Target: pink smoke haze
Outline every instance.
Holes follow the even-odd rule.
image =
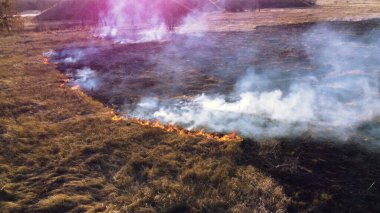
[[[132,0],[108,0],[107,4],[107,8],[104,13],[100,15],[100,20],[99,27],[96,29],[95,36],[102,38],[112,39],[117,43],[135,43],[166,40],[170,34],[174,32],[179,33],[187,33],[207,30],[207,24],[202,14],[201,16],[202,9],[194,9],[198,7],[193,1],[175,1],[155,0],[151,1],[145,0],[140,1]]]
[[[174,30],[174,25],[179,25],[180,23],[190,11],[187,6],[169,1],[158,0],[154,1],[142,0],[108,0],[108,5],[106,11],[101,16],[99,27],[96,31],[96,36],[103,38],[109,38],[113,39],[118,43],[135,43],[162,40],[168,36],[170,30]]]

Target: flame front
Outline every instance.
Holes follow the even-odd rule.
[[[196,130],[187,130],[174,125],[169,124],[167,125],[161,123],[157,120],[153,121],[148,120],[144,120],[136,118],[129,118],[116,115],[113,111],[111,112],[112,116],[112,121],[118,122],[121,121],[129,121],[144,126],[162,129],[163,130],[167,132],[176,133],[177,133],[183,136],[198,137],[203,137],[211,140],[222,141],[242,141],[242,138],[236,133],[238,132],[233,132],[229,134],[221,135],[213,133],[207,133],[204,129]]]
[[[81,91],[80,88],[80,86],[79,85],[75,85],[69,88],[72,90],[77,91]]]
[[[42,60],[42,63],[46,65],[49,64],[49,58],[48,57],[44,57]]]
[[[117,115],[112,109],[111,111],[112,121],[116,122],[123,121],[130,121],[136,123],[140,125],[145,126],[162,129],[167,132],[177,133],[183,136],[198,137],[203,137],[211,140],[222,141],[242,141],[242,137],[238,136],[237,132],[233,132],[229,134],[222,135],[213,133],[207,133],[204,129],[196,130],[187,130],[171,124],[166,125],[161,123],[157,120],[153,121],[148,120],[144,120],[136,118],[129,118],[122,116]],[[70,87],[71,90],[79,92],[83,94],[83,93],[79,85],[74,85]],[[64,79],[60,87],[64,87],[69,81],[69,79]],[[46,57],[44,57],[43,62],[45,64],[49,64],[49,59]]]

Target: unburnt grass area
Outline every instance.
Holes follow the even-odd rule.
[[[60,212],[64,211],[79,212],[83,211],[98,212],[117,210],[124,212],[244,212],[351,211],[379,212],[380,155],[377,148],[367,146],[356,141],[341,143],[325,140],[316,140],[307,136],[289,139],[277,139],[258,141],[247,139],[241,142],[217,142],[200,138],[192,138],[165,132],[159,129],[144,127],[125,121],[113,122],[110,108],[80,91],[71,89],[64,84],[67,77],[58,71],[56,64],[44,64],[42,53],[51,49],[96,45],[111,45],[105,41],[88,41],[88,31],[54,31],[48,32],[1,36],[0,42],[0,191],[0,211],[5,212]]]

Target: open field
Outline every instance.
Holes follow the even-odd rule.
[[[380,1],[371,1],[368,3],[359,3],[355,2],[346,4],[342,3],[332,4],[331,1],[326,1],[314,7],[308,8],[272,8],[262,9],[259,11],[250,11],[239,13],[211,13],[205,16],[203,20],[203,23],[209,23],[206,28],[202,23],[199,25],[194,24],[190,32],[197,32],[206,30],[210,32],[231,31],[250,31],[258,26],[269,26],[285,24],[295,24],[326,21],[337,21],[360,20],[364,18],[380,18]]]
[[[174,123],[190,129],[194,128],[223,133],[237,132],[243,136],[256,138],[264,136],[288,136],[290,131],[297,135],[293,130],[298,127],[315,136],[322,130],[324,136],[327,129],[339,138],[347,138],[358,134],[367,141],[377,141],[376,125],[368,131],[373,133],[363,135],[349,126],[362,125],[360,120],[378,109],[369,100],[376,101],[379,96],[378,80],[380,63],[376,57],[378,32],[380,28],[378,19],[358,22],[338,22],[262,27],[250,32],[217,32],[197,34],[171,34],[163,40],[129,44],[99,45],[93,44],[61,49],[51,52],[51,63],[58,63],[58,69],[71,77],[69,85],[78,86],[89,95],[129,117],[144,119],[159,120],[164,123]],[[289,105],[283,99],[296,96],[297,103]],[[273,111],[288,115],[281,120],[276,119]],[[288,127],[287,123],[298,118],[300,125]],[[277,105],[282,105],[284,110],[270,110],[277,100]],[[226,96],[228,101],[220,103],[216,97]],[[305,113],[299,113],[301,105],[306,107]],[[215,104],[219,106],[210,111],[207,107]],[[282,98],[278,101],[276,91],[281,93]],[[197,118],[199,114],[209,119]],[[317,98],[309,101],[308,96]],[[264,120],[278,120],[275,123]],[[252,108],[263,110],[251,111]],[[302,118],[315,117],[311,120]],[[248,94],[250,98],[242,99]],[[224,123],[234,123],[229,126]],[[368,84],[370,89],[364,88]]]
[[[59,72],[57,64],[47,64],[42,53],[52,49],[57,50],[80,47],[111,47],[114,41],[91,39],[89,30],[65,30],[61,31],[31,32],[1,36],[0,44],[0,212],[60,212],[64,211],[79,212],[110,212],[114,211],[129,212],[295,212],[303,211],[329,212],[380,212],[380,155],[378,147],[370,147],[358,140],[342,143],[326,140],[317,140],[306,135],[295,138],[281,138],[260,140],[246,139],[241,142],[218,142],[199,137],[188,137],[166,132],[156,128],[144,127],[128,121],[112,121],[112,110],[99,101],[109,104],[107,100],[98,97],[94,99],[79,90],[74,90],[65,85],[67,77]],[[221,18],[213,16],[216,24],[231,17],[231,23],[219,28],[219,24],[209,25],[216,27],[211,31],[225,31],[246,28],[252,30],[254,25],[272,25],[269,17],[279,17],[281,10],[264,10],[257,23],[245,22],[248,13],[236,14],[226,14]],[[377,7],[363,7],[360,16],[378,14]],[[280,19],[274,24],[294,23],[290,15]],[[331,9],[329,17],[337,12]],[[311,22],[321,20],[310,18]],[[284,54],[294,54],[290,50]]]
[[[197,23],[192,24],[191,29],[181,30],[183,32],[202,32],[206,31],[210,32],[231,31],[250,31],[254,29],[258,26],[305,23],[311,22],[349,20],[360,20],[364,18],[373,18],[380,17],[380,2],[375,0],[371,0],[364,2],[355,0],[351,1],[338,1],[335,4],[334,1],[326,0],[328,1],[318,1],[316,6],[308,8],[270,8],[262,9],[259,11],[249,11],[237,13],[221,12],[213,12],[201,16]],[[94,24],[94,21],[84,21],[80,19],[79,20],[63,21],[40,21],[38,22],[30,20],[26,21],[25,26],[25,30],[35,30],[62,29],[73,26],[77,26],[81,27],[83,23],[90,23]]]

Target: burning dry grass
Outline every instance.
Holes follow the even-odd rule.
[[[79,90],[74,90],[61,85],[66,81],[64,76],[55,70],[54,65],[46,65],[40,54],[47,49],[60,47],[64,42],[57,44],[56,40],[76,41],[80,45],[82,36],[87,35],[77,32],[54,32],[42,34],[29,34],[5,37],[1,41],[1,91],[0,108],[1,152],[0,165],[1,211],[32,212],[83,211],[89,210],[94,211],[119,210],[135,212],[181,210],[216,211],[231,209],[238,211],[254,208],[270,211],[284,210],[288,199],[280,185],[273,179],[251,166],[236,166],[235,159],[240,151],[238,142],[218,142],[202,137],[193,137],[183,136],[157,128],[146,127],[127,120],[113,121],[109,109],[85,95]]]
[[[111,112],[112,120],[116,122],[125,121],[130,121],[138,124],[142,126],[156,128],[161,129],[165,131],[170,133],[174,133],[178,134],[182,136],[197,137],[203,137],[207,139],[212,140],[223,142],[239,142],[243,140],[236,132],[232,132],[229,134],[220,134],[204,132],[206,131],[204,129],[196,130],[188,130],[181,128],[177,126],[168,124],[168,125],[160,123],[158,120],[151,121],[149,120],[143,120],[136,118],[128,118],[123,116],[119,116],[117,115],[113,112]]]
[[[126,120],[113,121],[109,109],[81,92],[62,85],[66,78],[56,70],[54,65],[45,65],[41,53],[49,49],[57,49],[71,42],[76,46],[86,45],[87,32],[56,31],[47,33],[18,35],[3,37],[0,41],[0,211],[9,212],[116,211],[129,212],[183,212],[190,211],[213,212],[269,212],[325,210],[334,211],[350,210],[379,211],[380,192],[378,186],[380,175],[380,160],[377,153],[356,145],[345,144],[339,145],[321,142],[315,143],[306,138],[300,139],[265,141],[258,143],[254,141],[240,141],[220,142],[202,137],[190,137],[142,125]]]

